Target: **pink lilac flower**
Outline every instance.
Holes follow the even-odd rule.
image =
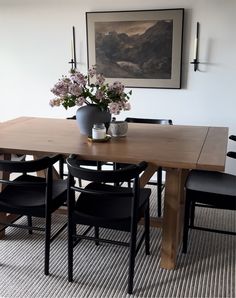
[[[92,79],[96,74],[96,70],[95,66],[93,66],[88,70],[88,74]]]
[[[124,90],[124,86],[121,82],[117,81],[116,81],[111,85],[109,85],[109,90],[112,91],[113,91],[117,94],[122,94]]]
[[[68,90],[71,94],[76,96],[80,96],[83,90],[82,89],[80,85],[76,84],[72,84],[69,86],[69,90]]]
[[[85,86],[87,82],[87,81],[84,75],[81,73],[77,71],[71,75],[71,77],[72,81],[73,81],[80,85]]]
[[[85,98],[81,96],[81,97],[76,98],[76,105],[78,106],[82,106],[85,102]]]
[[[111,114],[113,114],[118,115],[120,111],[120,108],[118,103],[114,102],[110,103],[109,103],[108,107]]]
[[[105,79],[103,75],[101,74],[97,74],[96,76],[96,80],[95,85],[101,86],[101,84],[102,86],[105,81]]]
[[[126,102],[124,105],[124,109],[125,111],[129,111],[131,108],[131,106],[129,102]]]
[[[68,89],[70,82],[71,81],[67,78],[64,78],[57,83],[55,85],[51,90],[51,92],[57,96],[64,96],[68,93]]]
[[[72,70],[70,73],[70,77],[63,76],[62,79],[57,82],[51,90],[54,95],[56,95],[55,99],[50,100],[49,104],[53,107],[63,105],[65,109],[75,106],[81,106],[85,104],[94,104],[103,110],[109,109],[111,113],[117,115],[123,110],[130,110],[130,104],[128,103],[129,97],[132,93],[132,90],[126,93],[124,90],[124,86],[120,81],[116,81],[112,84],[105,83],[105,77],[101,74],[96,73],[96,67],[92,66],[88,71],[87,75],[82,74],[82,73],[76,70]],[[96,83],[89,85],[88,77],[89,78],[96,76]]]
[[[51,99],[49,103],[50,106],[52,107],[56,106],[60,106],[61,102],[61,100],[57,98],[55,99]]]
[[[95,95],[96,99],[100,100],[104,99],[105,96],[104,91],[97,89],[99,90],[97,90]]]

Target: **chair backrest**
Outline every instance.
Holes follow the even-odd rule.
[[[229,138],[231,140],[236,141],[236,135],[230,135]]]
[[[92,196],[105,198],[108,197],[128,197],[132,198],[132,218],[135,218],[136,211],[138,207],[139,203],[139,192],[140,188],[139,181],[139,175],[147,166],[147,162],[142,162],[137,165],[131,165],[121,169],[115,170],[95,170],[81,167],[79,161],[74,157],[66,159],[68,167],[68,194],[70,199],[67,201],[69,213],[73,207],[75,203],[75,192],[79,192],[83,194],[93,195]],[[85,187],[81,187],[75,186],[75,177],[84,180],[90,181],[89,188]],[[132,188],[128,188],[119,186],[119,182],[130,181],[132,178],[133,184]],[[105,183],[112,183],[112,185],[108,185]]]
[[[230,152],[227,152],[227,156],[231,158],[236,159],[236,152],[232,151],[228,151]]]
[[[22,172],[31,172],[43,170],[51,165],[55,162],[54,160],[58,158],[58,154],[57,156],[49,157],[47,156],[36,160],[24,161],[1,160],[0,161],[0,170],[3,171],[19,173]]]
[[[24,161],[1,160],[0,161],[0,171],[4,172],[13,173],[22,173],[24,174],[37,172],[43,170],[47,170],[50,172],[50,176],[52,176],[52,166],[55,162],[60,160],[63,157],[60,155],[55,155],[51,157],[44,157],[36,160]],[[32,185],[32,183],[27,181],[27,178],[25,181],[21,181],[17,182],[17,180],[13,180],[12,182],[10,178],[2,178],[4,179],[0,179],[0,183],[7,185],[14,184],[23,185],[21,186],[29,184]],[[49,178],[52,179],[52,177]]]
[[[66,162],[67,162],[69,173],[71,175],[74,177],[79,178],[83,180],[91,181],[101,183],[116,183],[124,181],[130,181],[131,179],[138,178],[140,173],[145,170],[147,166],[147,162],[142,162],[136,165],[130,165],[124,168],[123,168],[116,170],[96,170],[85,168],[80,166],[80,161],[76,159],[76,155],[71,157],[67,158]]]
[[[232,151],[229,151],[227,154],[227,156],[231,158],[236,159],[236,152]],[[236,141],[236,135],[230,135],[229,138],[231,140]]]
[[[133,118],[129,117],[125,119],[126,122],[133,123],[137,123],[154,124],[170,125],[174,124],[173,123],[171,119],[156,119],[140,118]]]

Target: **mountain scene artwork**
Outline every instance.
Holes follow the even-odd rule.
[[[95,22],[95,37],[96,59],[97,71],[111,78],[129,78],[162,79],[171,79],[172,53],[173,29],[173,20],[166,19],[167,20],[123,21]]]

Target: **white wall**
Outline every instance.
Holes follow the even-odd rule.
[[[230,133],[236,134],[235,109],[236,61],[236,39],[235,35],[236,21],[236,0],[174,0],[170,1],[162,0],[129,1],[91,0],[82,1],[70,0],[0,0],[0,101],[0,122],[18,116],[66,117],[74,114],[76,108],[66,111],[62,108],[51,108],[47,103],[53,96],[49,90],[62,74],[66,74],[69,69],[68,61],[71,57],[71,47],[72,25],[76,26],[77,52],[80,69],[86,72],[86,41],[85,12],[90,11],[180,8],[185,8],[185,15],[183,57],[183,88],[179,90],[163,89],[134,89],[131,101],[132,111],[121,113],[120,118],[131,116],[162,118],[170,118],[177,124],[226,126],[230,128]],[[200,22],[200,42],[199,57],[201,62],[198,73],[193,71],[193,66],[188,63],[192,60],[196,21]],[[231,162],[227,164],[227,171],[233,171],[233,165],[236,173],[236,165]],[[235,148],[236,144],[229,143],[229,149]]]

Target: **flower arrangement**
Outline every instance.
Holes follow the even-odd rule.
[[[93,104],[97,105],[100,109],[104,111],[108,110],[112,114],[118,115],[122,110],[130,110],[130,105],[129,100],[132,90],[127,93],[124,91],[125,87],[121,82],[115,81],[112,85],[105,82],[105,77],[101,74],[97,72],[94,65],[92,68],[88,70],[88,74],[85,75],[75,69],[71,69],[69,77],[63,76],[54,86],[51,90],[52,93],[58,97],[51,100],[49,104],[53,107],[62,105],[66,109],[70,108],[69,107],[86,105]],[[95,83],[89,84],[90,79],[96,78]]]

